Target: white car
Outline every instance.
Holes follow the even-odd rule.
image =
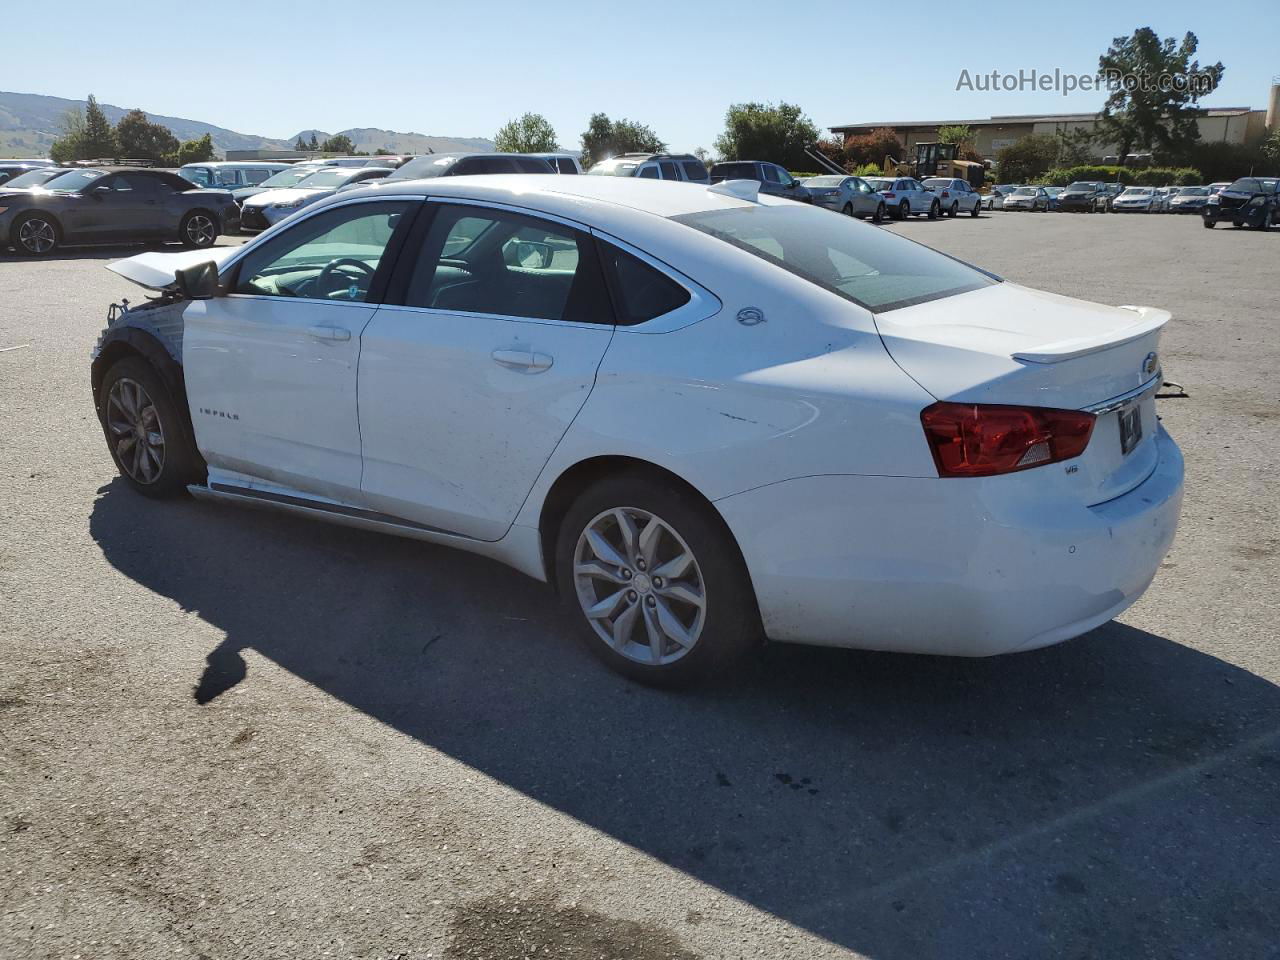
[[[385,178],[395,171],[389,167],[354,167],[335,165],[327,165],[316,169],[292,186],[258,193],[242,200],[240,230],[245,233],[264,230],[301,209],[352,185]]]
[[[1111,212],[1154,212],[1158,210],[1159,203],[1153,187],[1128,187],[1115,197],[1111,204]]]
[[[972,217],[978,217],[982,200],[981,195],[973,189],[966,180],[955,178],[929,178],[924,180],[922,185],[937,196],[942,211],[953,218],[961,212],[966,212]]]
[[[864,178],[865,182],[881,197],[891,215],[900,220],[907,220],[912,214],[925,214],[930,219],[937,219],[942,214],[942,206],[937,195],[923,186],[919,181],[909,177],[873,177]]]
[[[685,680],[717,669],[760,639],[979,657],[1046,646],[1089,631],[1133,604],[1150,583],[1173,539],[1182,497],[1183,458],[1155,414],[1162,309],[1098,305],[1025,288],[854,219],[759,193],[752,181],[705,186],[628,178],[496,176],[411,181],[333,196],[244,246],[179,254],[144,253],[109,268],[165,295],[116,315],[93,353],[91,384],[106,440],[120,472],[137,492],[264,506],[474,551],[557,585],[591,650],[628,675],[652,682]]]
[[[1015,210],[1048,211],[1050,207],[1050,196],[1044,187],[1036,186],[1019,186],[1003,198],[1002,209],[1010,211]]]

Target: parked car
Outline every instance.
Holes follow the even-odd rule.
[[[1111,204],[1111,212],[1117,213],[1128,212],[1142,212],[1146,213],[1157,212],[1159,207],[1159,201],[1153,187],[1128,187],[1120,194],[1114,198]]]
[[[1229,221],[1236,227],[1247,225],[1256,229],[1266,230],[1280,220],[1280,195],[1278,191],[1279,179],[1270,177],[1245,177],[1237,180],[1214,196],[1209,197],[1201,211],[1203,226],[1211,228],[1221,221]]]
[[[11,180],[34,170],[50,166],[50,160],[0,160],[0,186],[4,185]]]
[[[257,186],[274,175],[289,168],[290,164],[275,162],[260,162],[218,161],[186,164],[178,168],[177,173],[198,186],[205,187],[214,187],[232,190]]]
[[[760,191],[768,195],[777,196],[802,202],[812,202],[809,193],[802,183],[796,179],[782,166],[764,161],[728,161],[714,164],[710,171],[709,181],[714,184],[730,180],[743,180],[754,181],[760,185]]]
[[[976,192],[966,180],[955,178],[928,178],[923,181],[922,185],[937,196],[942,211],[953,218],[963,211],[974,217],[978,217],[982,199],[980,194]]]
[[[1157,573],[1174,536],[1182,498],[1183,458],[1155,414],[1162,309],[1096,305],[1012,284],[892,233],[727,183],[707,188],[579,177],[549,181],[529,176],[400,184],[395,195],[369,187],[328,199],[242,247],[188,255],[147,254],[111,264],[112,271],[164,294],[114,317],[93,353],[89,378],[105,441],[126,486],[151,498],[178,495],[271,508],[474,551],[556,584],[586,644],[612,667],[646,682],[681,682],[716,673],[762,638],[976,657],[1046,646],[1090,631],[1132,605]],[[180,511],[155,512],[150,523],[180,523]]]
[[[25,190],[41,186],[50,180],[65,173],[70,172],[73,168],[50,165],[28,170],[3,182],[0,186],[0,193],[12,191]]]
[[[1112,212],[1114,200],[1124,192],[1125,188],[1124,184],[1117,182],[1111,183],[1103,183],[1101,193],[1104,203],[1104,208],[1106,212]]]
[[[572,154],[558,153],[534,153],[528,155],[547,161],[556,173],[572,175],[580,175],[584,172],[578,157]]]
[[[1021,186],[1005,197],[1003,206],[1004,210],[1019,210],[1042,211],[1047,212],[1049,208],[1049,195],[1043,187],[1037,186]]]
[[[814,205],[859,218],[869,217],[875,222],[881,222],[886,216],[885,201],[859,176],[821,175],[803,179],[802,184],[809,192],[811,201]]]
[[[1049,199],[1049,211],[1057,211],[1060,209],[1060,199],[1066,188],[1061,186],[1046,186],[1045,189]]]
[[[987,210],[998,210],[1003,209],[1005,198],[1010,195],[1017,189],[1019,185],[1013,184],[1006,184],[1002,185],[994,185],[988,194],[986,194],[983,200],[984,205]]]
[[[289,167],[273,175],[255,186],[237,188],[231,192],[238,203],[242,204],[245,200],[271,190],[293,187],[319,170],[324,169],[325,165],[306,163],[300,163]]]
[[[1171,198],[1169,208],[1172,213],[1199,213],[1209,199],[1209,188],[1204,186],[1185,186],[1178,189],[1176,194]]]
[[[1106,204],[1104,186],[1101,182],[1093,181],[1077,181],[1067,186],[1059,198],[1059,209],[1066,212],[1077,211],[1093,213],[1106,211]]]
[[[441,153],[416,157],[400,166],[387,180],[396,181],[451,176],[484,175],[514,173],[537,174],[552,174],[557,171],[544,159],[522,154],[492,153]]]
[[[34,256],[48,255],[64,244],[154,240],[174,240],[192,247],[212,247],[220,233],[232,233],[238,226],[240,213],[229,191],[200,188],[171,172],[131,167],[99,167],[73,170],[51,179],[38,189],[7,194],[0,205],[0,238],[12,244],[19,254]]]
[[[596,163],[586,172],[590,175],[626,177],[704,183],[711,182],[707,169],[700,159],[690,154],[678,154],[627,153]]]
[[[1164,186],[1155,188],[1156,203],[1153,212],[1165,213],[1170,212],[1170,206],[1172,198],[1177,192],[1179,188],[1175,186]]]
[[[266,229],[302,208],[354,184],[387,178],[393,171],[389,168],[363,167],[319,167],[292,187],[269,190],[247,199],[240,205],[240,231],[255,232]]]
[[[941,211],[941,207],[938,197],[924,188],[922,184],[913,178],[867,177],[866,181],[879,195],[884,201],[888,209],[896,219],[904,220],[913,214],[925,214],[931,219],[939,218]]]

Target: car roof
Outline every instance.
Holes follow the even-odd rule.
[[[209,167],[245,167],[249,168],[270,167],[282,167],[286,168],[296,165],[285,161],[197,161],[181,165],[183,168],[196,166]]]
[[[583,219],[584,209],[590,207],[594,212],[590,219],[595,222],[608,219],[610,207],[620,207],[668,218],[711,210],[775,205],[793,206],[795,201],[761,194],[756,202],[724,194],[704,184],[616,177],[548,177],[536,174],[496,174],[412,180],[380,180],[370,186],[342,192],[344,200],[393,194],[481,200],[511,204],[535,206],[546,213],[572,219]]]

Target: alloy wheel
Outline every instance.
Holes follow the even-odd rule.
[[[598,514],[582,531],[575,546],[573,576],[580,607],[596,635],[613,650],[632,661],[650,666],[663,666],[682,659],[698,644],[706,618],[706,591],[701,569],[689,545],[670,525],[654,514],[636,507],[617,507]]]
[[[56,230],[50,222],[37,217],[24,221],[19,228],[18,241],[21,246],[30,253],[40,255],[48,252],[56,245]]]
[[[188,219],[186,226],[187,239],[195,246],[209,246],[216,240],[217,232],[213,221],[208,217],[202,214],[195,214]]]
[[[106,414],[107,426],[117,459],[122,469],[137,483],[147,485],[154,483],[163,471],[165,456],[165,438],[155,405],[143,386],[133,379],[121,378],[114,383],[109,391]]]

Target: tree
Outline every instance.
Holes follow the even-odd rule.
[[[304,152],[308,150],[309,146],[307,142],[300,134],[295,143],[294,149],[299,152]]]
[[[308,151],[315,152],[319,152],[321,148],[316,135],[313,133],[306,148]]]
[[[818,138],[818,129],[798,106],[782,102],[776,105],[752,102],[731,105],[726,113],[725,130],[715,142],[716,149],[725,160],[767,160],[791,169],[804,169],[813,165],[805,152],[805,148],[814,144]]]
[[[713,159],[709,151],[702,147],[697,147],[692,152],[693,156],[697,157],[699,161],[703,163],[705,167],[710,167],[713,163]]]
[[[1001,181],[1008,183],[1028,183],[1055,165],[1058,155],[1058,138],[1051,134],[1031,134],[1000,150],[997,155],[998,175]]]
[[[972,128],[966,124],[940,126],[937,131],[936,138],[938,143],[972,147],[974,140],[974,134]]]
[[[84,117],[84,126],[77,151],[77,159],[83,159],[115,157],[118,149],[114,131],[93,94],[88,94]]]
[[[326,139],[319,147],[319,151],[327,153],[333,153],[343,155],[351,155],[355,153],[355,146],[350,137],[344,134],[339,134]]]
[[[558,150],[556,133],[550,122],[542,115],[528,112],[517,119],[508,122],[494,135],[495,149],[500,152],[524,153],[543,152],[554,152]]]
[[[206,133],[200,139],[186,141],[181,144],[177,151],[177,165],[202,162],[210,160],[214,157],[214,148],[210,134]]]
[[[1113,84],[1099,120],[1100,130],[1116,143],[1121,166],[1135,147],[1173,157],[1186,157],[1199,137],[1196,119],[1203,114],[1196,106],[1198,100],[1212,92],[1220,83],[1224,68],[1221,62],[1202,68],[1198,60],[1192,60],[1199,45],[1196,36],[1188,31],[1179,45],[1174,38],[1161,39],[1149,26],[1134,30],[1132,37],[1115,37],[1109,48],[1099,59],[1100,72]]]
[[[56,164],[64,164],[79,158],[79,151],[83,138],[85,123],[84,112],[78,106],[65,112],[60,121],[62,135],[54,140],[50,148],[50,157]]]
[[[596,113],[590,117],[588,129],[581,135],[582,161],[587,168],[602,160],[622,153],[633,152],[655,153],[665,151],[666,145],[649,126],[626,119],[611,121],[605,113]]]
[[[120,156],[132,159],[147,159],[158,164],[179,150],[180,143],[168,127],[149,121],[144,111],[134,109],[125,114],[116,125],[115,136]]]
[[[1093,160],[1096,152],[1095,147],[1098,141],[1098,132],[1084,127],[1079,127],[1069,130],[1059,130],[1056,134],[1058,142],[1058,154],[1057,165],[1066,166],[1085,164]]]
[[[392,151],[382,147],[380,147],[374,150],[373,156],[391,156],[395,155]]]
[[[867,133],[848,136],[844,142],[845,165],[882,164],[888,155],[898,160],[903,160],[905,151],[892,128],[888,127],[874,128]]]

